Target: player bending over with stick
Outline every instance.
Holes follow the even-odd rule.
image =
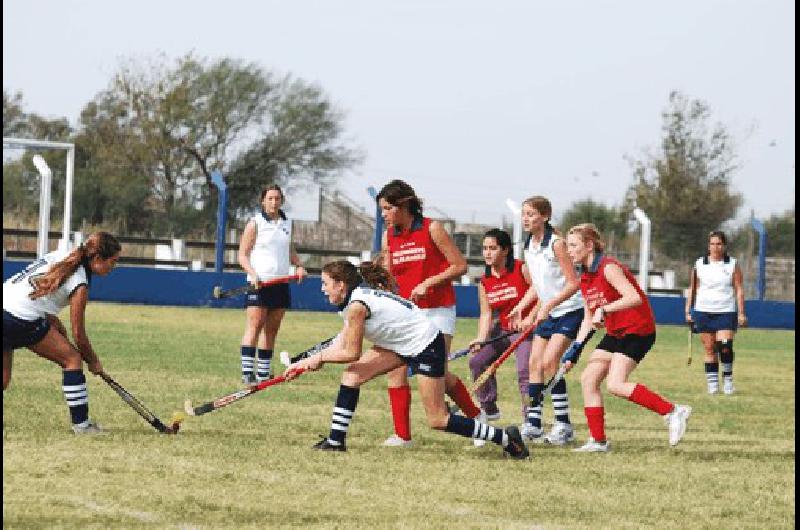
[[[290,380],[299,371],[320,369],[325,363],[350,363],[344,372],[333,412],[330,435],[314,445],[316,449],[331,451],[345,451],[347,432],[357,405],[360,386],[380,375],[406,365],[418,376],[418,385],[429,424],[433,428],[470,438],[491,441],[503,447],[505,455],[518,459],[528,458],[529,454],[516,425],[502,430],[466,417],[448,412],[444,399],[446,379],[458,379],[445,368],[446,353],[443,334],[413,303],[395,294],[395,282],[387,270],[377,264],[365,262],[358,268],[346,261],[337,261],[325,265],[322,270],[322,290],[332,304],[341,308],[345,326],[336,341],[318,354],[290,365],[284,375]],[[365,338],[374,343],[372,348],[362,353],[362,343]]]
[[[3,391],[7,388],[11,378],[13,351],[19,348],[28,348],[36,354],[61,366],[63,391],[70,413],[73,431],[77,434],[96,434],[104,431],[89,419],[86,379],[82,369],[82,361],[86,362],[90,372],[96,375],[103,373],[102,365],[87,336],[84,323],[90,280],[93,273],[104,277],[115,267],[122,247],[115,237],[105,232],[96,232],[87,238],[85,242],[70,252],[57,251],[49,253],[33,262],[24,270],[9,278],[3,285]],[[70,306],[70,316],[74,346],[67,337],[67,332],[57,315],[66,306]]]

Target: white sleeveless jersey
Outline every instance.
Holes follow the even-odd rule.
[[[736,259],[728,256],[727,260],[711,261],[704,257],[700,257],[695,264],[695,268],[697,275],[697,283],[695,309],[702,312],[717,313],[736,312],[735,292],[733,284],[733,277],[736,265]]]
[[[547,231],[540,244],[535,243],[531,237],[524,251],[525,260],[533,283],[541,303],[546,303],[562,291],[566,283],[566,279],[562,272],[559,261],[554,253],[553,246],[559,238],[557,234]],[[557,306],[550,312],[550,316],[557,317],[584,307],[584,300],[579,290],[569,298]]]
[[[69,304],[69,298],[73,291],[81,285],[88,285],[88,277],[84,267],[80,264],[73,274],[66,278],[62,285],[50,294],[32,300],[28,297],[34,290],[31,279],[48,272],[53,264],[62,260],[69,253],[64,251],[56,251],[47,254],[42,258],[35,261],[22,271],[14,275],[3,283],[3,309],[20,319],[30,321],[45,317],[48,314],[56,315]]]
[[[292,221],[280,218],[276,220],[267,220],[263,214],[259,213],[252,218],[256,228],[256,239],[250,255],[250,261],[258,276],[258,281],[265,281],[278,276],[290,275],[290,250],[292,227]],[[253,280],[248,274],[248,282]]]
[[[355,302],[363,303],[367,307],[369,312],[365,322],[365,328],[364,337],[376,345],[393,351],[402,357],[415,357],[425,349],[436,337],[439,331],[436,325],[413,303],[391,292],[374,289],[364,286],[359,286],[351,292],[348,308]]]

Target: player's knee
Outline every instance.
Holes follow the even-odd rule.
[[[733,339],[724,339],[726,340],[715,341],[715,349],[718,353],[720,362],[725,363],[732,363],[734,359]]]
[[[582,388],[589,389],[596,388],[599,384],[598,376],[589,370],[584,370],[581,375],[580,380]]]

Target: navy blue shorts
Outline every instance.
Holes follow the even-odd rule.
[[[254,292],[249,292],[246,297],[246,306],[250,306],[263,307],[271,309],[285,308],[289,308],[291,304],[290,290],[289,285],[285,283],[262,287]]]
[[[723,330],[729,330],[736,331],[738,326],[737,312],[715,313],[711,313],[692,310],[692,319],[694,323],[693,327],[694,333],[711,333]]]
[[[650,350],[655,342],[656,334],[643,335],[627,334],[622,337],[616,337],[606,334],[595,348],[613,353],[620,353],[639,363]]]
[[[549,318],[539,324],[533,334],[546,339],[550,339],[553,334],[560,334],[568,337],[573,340],[576,339],[579,329],[584,317],[584,309],[580,308],[557,317],[550,316]]]
[[[443,334],[439,332],[434,340],[420,353],[414,357],[399,357],[406,363],[412,375],[418,374],[429,377],[443,377],[445,373],[445,364],[447,356],[445,346],[445,342]]]
[[[46,336],[51,326],[48,320],[42,318],[32,321],[23,320],[3,310],[3,352],[9,352],[15,349],[26,347],[36,344]]]

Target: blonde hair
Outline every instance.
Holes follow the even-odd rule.
[[[79,266],[89,264],[94,257],[98,256],[102,259],[108,259],[120,253],[121,246],[118,240],[108,232],[96,232],[89,236],[84,243],[73,250],[63,259],[55,264],[44,274],[31,279],[35,290],[29,295],[29,299],[36,299],[51,293],[61,286],[67,277],[73,274]]]
[[[572,227],[568,230],[568,235],[574,234],[578,236],[583,242],[592,241],[595,250],[599,252],[603,252],[605,248],[605,243],[600,232],[594,224],[590,223],[583,223]]]

